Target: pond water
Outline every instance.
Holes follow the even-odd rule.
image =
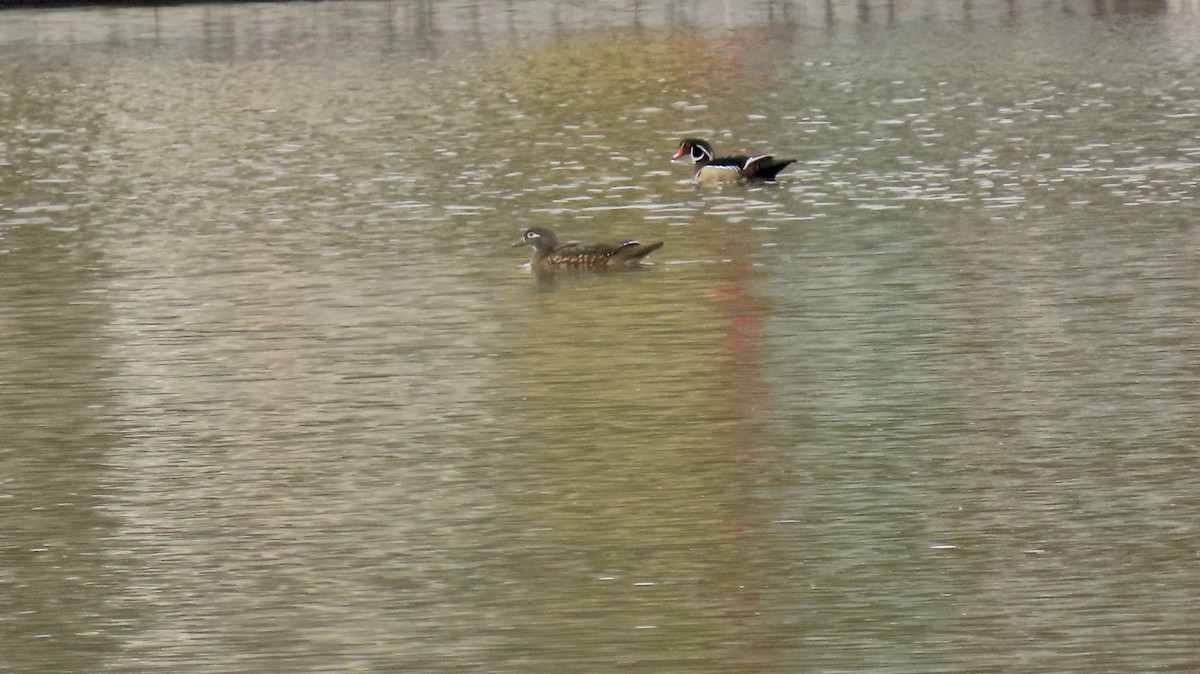
[[[987,3],[789,2],[399,1],[6,11],[0,23],[0,672],[1121,672],[1200,671],[1200,7],[1193,0]],[[513,241],[524,226],[550,227],[569,240],[665,240],[641,272],[534,280]],[[721,153],[772,151],[798,160],[773,184],[698,189],[671,156],[683,135],[708,137]]]

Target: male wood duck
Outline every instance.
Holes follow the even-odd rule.
[[[531,228],[524,231],[521,237],[513,246],[530,245],[534,251],[529,262],[535,273],[563,269],[593,270],[600,271],[629,269],[639,266],[643,258],[663,245],[662,241],[644,244],[632,239],[596,244],[584,244],[574,241],[560,244],[554,232],[544,228]]]
[[[703,184],[717,182],[740,181],[773,181],[778,173],[784,168],[795,161],[794,159],[779,160],[770,155],[716,157],[710,144],[706,140],[695,138],[686,138],[681,141],[677,151],[672,159],[688,156],[695,162],[694,182]]]

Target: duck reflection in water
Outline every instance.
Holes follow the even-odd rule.
[[[634,239],[629,239],[593,244],[586,244],[575,241],[560,243],[555,233],[547,228],[531,228],[524,231],[520,239],[514,243],[513,247],[527,245],[533,248],[530,264],[531,271],[541,278],[560,270],[583,271],[619,271],[637,268],[648,254],[663,246],[661,241],[644,244]]]

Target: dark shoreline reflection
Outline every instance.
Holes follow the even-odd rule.
[[[429,0],[409,2],[341,2],[315,6],[302,2],[246,3],[88,3],[0,2],[6,20],[0,27],[0,49],[23,44],[63,45],[82,49],[103,44],[110,48],[150,46],[215,61],[248,57],[275,57],[326,48],[326,30],[338,45],[350,44],[376,53],[435,56],[482,48],[499,41],[522,42],[604,28],[630,30],[719,31],[751,26],[775,29],[800,26],[835,35],[842,27],[893,26],[908,22],[1035,22],[1055,8],[1012,0],[1002,3],[951,2],[912,6],[888,0],[768,0],[732,15],[716,0],[682,3],[633,0],[581,4],[564,0],[536,0],[518,3],[481,1],[443,5]],[[1174,6],[1167,0],[1093,0],[1089,7],[1091,16],[1169,16],[1186,12],[1186,6]],[[1077,3],[1065,2],[1057,9],[1066,17],[1078,12]],[[322,58],[333,58],[332,53],[319,53]]]

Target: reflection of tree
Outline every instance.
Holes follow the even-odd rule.
[[[0,158],[4,163],[0,176],[0,214],[17,212],[12,218],[17,223],[36,223],[43,226],[60,219],[62,225],[74,227],[84,220],[65,211],[85,207],[88,203],[86,191],[82,189],[94,160],[89,153],[97,139],[102,116],[90,106],[80,105],[72,92],[70,101],[63,95],[73,87],[71,76],[53,67],[26,66],[11,69],[3,75],[4,90],[0,99]]]
[[[504,454],[506,483],[526,488],[506,490],[512,510],[525,520],[518,548],[530,551],[517,562],[555,579],[546,587],[580,587],[581,616],[527,615],[531,644],[561,641],[565,620],[581,633],[622,633],[641,620],[656,625],[656,637],[722,662],[753,670],[774,656],[755,620],[770,546],[755,491],[760,485],[766,400],[758,369],[761,307],[755,304],[748,243],[740,245],[724,219],[701,219],[689,224],[689,241],[666,253],[714,260],[734,256],[732,264],[698,265],[683,277],[659,267],[623,277],[569,278],[519,301],[526,309],[508,323],[521,338],[506,375],[519,399],[507,401],[508,421],[517,437]],[[520,142],[505,143],[503,153],[528,174],[520,178],[526,190],[555,167],[544,167],[547,155],[578,164],[579,172],[602,179],[612,170],[611,157],[634,155],[634,169],[660,146],[662,168],[674,142],[675,126],[725,119],[723,101],[742,101],[762,86],[758,42],[766,29],[742,28],[716,40],[693,25],[680,23],[675,31],[590,31],[584,36],[564,32],[546,47],[512,49],[495,75],[519,117],[511,124],[521,130]],[[581,641],[582,657],[603,658],[604,650]],[[681,100],[705,105],[678,113],[672,105]],[[639,578],[656,579],[652,590],[631,586]],[[561,610],[561,597],[532,605]],[[555,637],[539,633],[538,623],[556,630]],[[553,187],[578,196],[579,188]],[[613,580],[592,586],[598,576]]]
[[[515,550],[526,550],[512,562],[539,571],[533,599],[515,623],[537,645],[588,634],[631,632],[639,623],[656,626],[649,639],[670,641],[710,661],[757,662],[769,651],[746,628],[756,611],[764,551],[760,513],[756,512],[754,452],[742,452],[756,443],[754,423],[745,418],[738,374],[728,374],[748,363],[726,350],[732,344],[706,290],[714,281],[707,276],[671,279],[661,268],[623,277],[562,279],[552,290],[523,297],[527,309],[512,319],[510,331],[521,336],[505,376],[515,397],[506,401],[508,423],[518,437],[504,448],[503,471],[508,511],[522,518]],[[580,615],[556,615],[565,605],[562,597],[536,598],[537,588],[579,587]],[[605,659],[605,647],[572,642],[581,661]]]
[[[569,122],[573,120],[603,120],[629,133],[637,133],[639,129],[628,121],[642,110],[668,107],[681,92],[705,90],[712,84],[729,79],[731,67],[727,60],[714,58],[708,41],[693,33],[656,34],[651,40],[647,33],[616,30],[602,33],[590,32],[584,37],[566,35],[554,44],[531,51],[525,47],[511,51],[502,63],[503,80],[526,112]]]
[[[0,518],[4,523],[4,543],[0,547],[0,561],[6,587],[21,590],[4,596],[4,614],[15,619],[0,620],[0,642],[7,665],[31,671],[67,670],[107,649],[116,636],[111,628],[117,619],[107,604],[120,582],[104,555],[113,523],[100,514],[102,488],[109,480],[105,466],[113,431],[104,415],[113,407],[106,380],[104,327],[110,311],[98,299],[100,261],[88,250],[79,232],[56,232],[37,225],[7,229],[0,248],[0,311],[0,428],[5,429],[0,455],[0,491],[8,497],[0,501]]]
[[[16,146],[21,170],[7,172],[5,208],[11,209],[0,221],[0,426],[3,430],[0,465],[0,519],[5,525],[0,549],[1,593],[0,646],[6,666],[25,671],[99,670],[94,658],[111,648],[118,635],[114,625],[120,620],[110,602],[121,581],[105,555],[113,523],[101,513],[103,488],[109,483],[107,454],[115,431],[106,415],[113,406],[107,378],[105,329],[110,315],[102,293],[103,262],[94,251],[90,228],[77,226],[75,210],[56,208],[66,197],[46,192],[46,175],[56,175],[55,164],[39,162],[36,148]],[[26,103],[42,102],[16,114],[7,109],[0,126],[9,137],[37,128],[71,128],[72,121],[59,117],[53,102],[37,97]],[[57,162],[79,158],[58,156]]]

